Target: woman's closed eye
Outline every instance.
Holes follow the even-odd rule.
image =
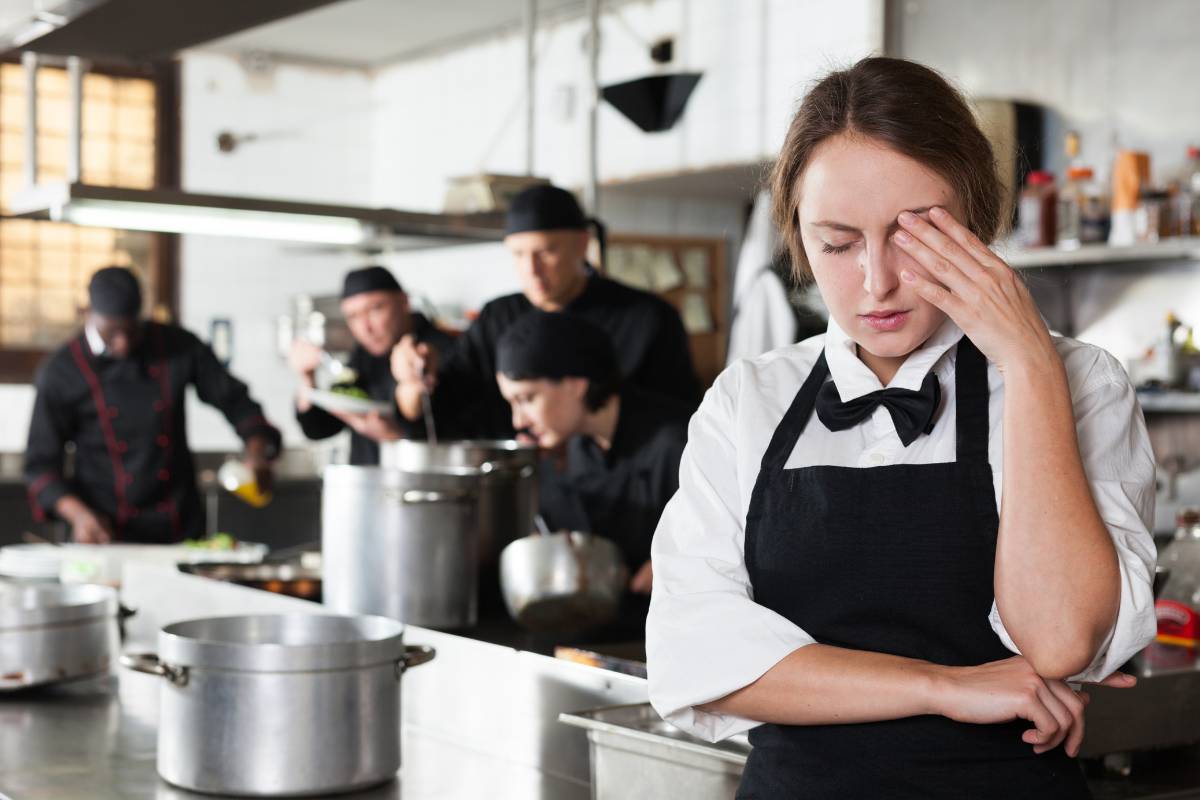
[[[836,255],[846,253],[855,242],[849,242],[839,245],[835,245],[827,242],[823,242],[822,252],[826,254]]]

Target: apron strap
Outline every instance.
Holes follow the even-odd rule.
[[[795,397],[775,431],[761,462],[761,469],[766,470],[778,470],[783,468],[794,447],[812,414],[816,398],[829,373],[825,353],[823,349],[808,377]]]
[[[989,421],[989,408],[990,394],[987,375],[987,360],[965,334],[957,345],[955,385],[957,409],[956,420],[956,442],[957,460],[961,462],[988,463]]]

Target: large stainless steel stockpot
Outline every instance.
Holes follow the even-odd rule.
[[[479,546],[478,477],[473,468],[449,467],[418,472],[344,465],[326,468],[323,478],[322,517],[323,603],[336,612],[350,614],[377,614],[424,627],[451,629],[472,626],[477,619]]]
[[[10,690],[107,673],[118,649],[118,602],[115,590],[107,586],[79,584],[0,584],[0,690]]]
[[[198,792],[252,796],[304,796],[351,791],[391,780],[400,766],[400,680],[405,670],[433,659],[433,649],[402,644],[403,624],[387,618],[310,615],[267,615],[197,619],[169,625],[160,630],[157,655],[125,655],[121,660],[124,666],[163,677],[158,735],[157,770],[164,779],[177,786]]]
[[[538,505],[537,484],[538,449],[533,445],[520,443],[514,440],[468,440],[446,441],[435,444],[413,440],[400,440],[381,444],[381,466],[408,472],[420,472],[445,468],[467,468],[477,470],[478,478],[480,560],[484,564],[494,563],[502,549],[509,543],[530,533]]]

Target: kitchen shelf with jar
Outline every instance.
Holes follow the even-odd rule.
[[[1064,249],[1052,247],[1038,248],[1019,248],[1000,245],[994,249],[1013,269],[1065,268],[1096,265],[1161,262],[1200,261],[1200,237],[1179,237],[1166,239],[1152,243],[1141,243],[1125,246],[1113,246],[1105,244],[1090,244],[1071,249]]]

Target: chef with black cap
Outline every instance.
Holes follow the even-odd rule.
[[[369,266],[348,272],[344,279],[340,307],[356,344],[347,365],[356,375],[354,385],[363,390],[371,399],[392,404],[395,398],[396,384],[389,367],[389,355],[403,336],[411,336],[421,346],[437,352],[449,350],[453,340],[419,313],[411,311],[407,295],[390,271],[381,266]],[[309,342],[298,339],[293,344],[288,363],[301,380],[296,403],[296,416],[302,430],[309,439],[318,440],[334,436],[348,426],[351,430],[350,464],[373,465],[380,463],[379,442],[407,438],[425,439],[423,419],[409,420],[395,413],[352,413],[325,410],[311,403],[309,393],[315,386],[315,373],[322,359],[321,349]]]
[[[505,245],[511,253],[522,291],[487,303],[444,364],[413,340],[404,338],[393,359],[393,371],[399,383],[397,401],[405,417],[416,420],[422,412],[421,392],[433,389],[433,408],[440,429],[462,436],[505,438],[513,434],[509,410],[495,383],[497,342],[510,325],[532,309],[578,315],[595,324],[611,337],[623,381],[627,384],[677,400],[693,409],[699,401],[700,388],[692,366],[687,336],[675,307],[657,296],[600,276],[586,261],[589,225],[594,225],[603,244],[603,226],[586,218],[572,193],[548,184],[528,188],[513,198],[507,215]]]
[[[547,313],[534,309],[512,324],[498,341],[495,381],[511,408],[512,424],[522,438],[534,441],[544,450],[564,452],[563,459],[543,459],[539,485],[539,509],[549,525],[556,529],[580,530],[611,539],[621,548],[632,576],[631,591],[648,595],[651,587],[650,542],[662,511],[678,487],[679,464],[686,440],[690,409],[680,403],[622,383],[617,358],[608,334],[579,315]]]
[[[168,543],[203,534],[204,516],[187,439],[184,397],[187,386],[194,386],[201,400],[221,410],[244,443],[244,460],[264,489],[271,484],[270,462],[279,454],[280,436],[241,382],[225,369],[207,345],[182,328],[141,319],[142,293],[137,278],[125,267],[107,267],[94,273],[88,288],[90,306],[83,331],[51,355],[39,371],[24,468],[30,501],[36,518],[58,517],[70,524],[74,541],[93,543],[119,541]],[[69,477],[64,470],[64,450],[69,442],[74,444],[74,471]]]

